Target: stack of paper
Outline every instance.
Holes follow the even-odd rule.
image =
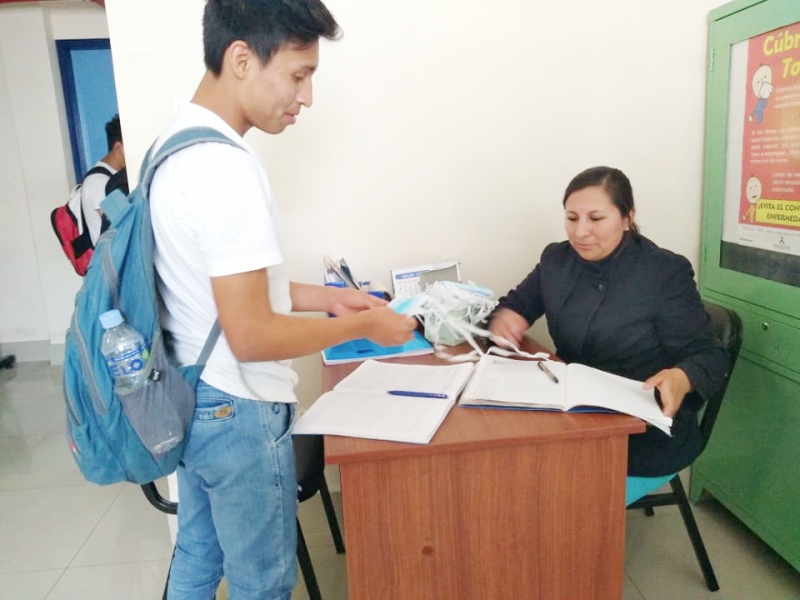
[[[469,379],[474,367],[472,363],[439,366],[433,365],[411,365],[368,360],[335,386],[333,390],[322,395],[297,422],[293,430],[293,434],[325,434],[425,444],[431,440]]]

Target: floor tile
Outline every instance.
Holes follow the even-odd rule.
[[[0,439],[12,436],[21,436],[52,433],[57,427],[65,422],[65,407],[60,391],[55,392],[55,396],[37,397],[24,393],[11,398],[4,389],[0,394]]]
[[[44,599],[64,572],[63,568],[58,570],[38,571],[19,573],[0,574],[0,600],[37,600]]]
[[[309,547],[309,552],[320,592],[324,600],[347,600],[346,556],[337,554],[332,544],[328,546]],[[298,566],[298,580],[297,585],[292,595],[292,600],[308,600],[308,594],[302,573]]]
[[[62,371],[60,367],[53,367],[46,363],[41,362],[37,363],[18,363],[16,368],[9,370],[4,370],[0,379],[0,400],[33,400],[47,398],[60,398],[62,393]]]
[[[622,600],[645,600],[632,580],[626,575],[624,581],[623,596]]]
[[[27,381],[47,381],[60,383],[63,370],[62,365],[52,365],[47,361],[17,361],[13,369],[0,370],[0,381],[6,380]]]
[[[0,371],[0,600],[156,600],[161,597],[168,570],[171,542],[165,515],[149,505],[139,487],[128,483],[105,487],[85,482],[70,455],[64,435],[64,409],[61,394],[61,370],[44,363],[20,363],[16,369]],[[626,518],[626,555],[623,600],[800,600],[800,575],[717,502],[709,498],[692,507],[722,588],[713,595],[707,590],[676,506],[657,508],[655,517],[646,517],[642,511],[628,511]],[[324,600],[347,600],[346,555],[336,554],[319,494],[300,505],[298,513]],[[307,600],[308,596],[300,570],[292,600]],[[341,495],[334,492],[332,496],[342,531]],[[338,488],[337,473],[328,468],[328,481],[332,489]],[[224,582],[217,600],[228,600]],[[160,489],[166,493],[166,481],[160,481]],[[681,477],[688,484],[688,469]]]
[[[37,490],[0,491],[0,531],[2,535],[0,546],[0,573],[8,573],[57,569],[68,566],[121,491],[121,486],[103,487],[87,484],[78,486]]]
[[[51,592],[46,596],[46,600],[156,600],[161,599],[169,567],[169,560],[161,560],[123,564],[70,568],[59,580]]]
[[[797,600],[800,596],[800,576],[750,531],[740,524],[716,501],[709,498],[692,508],[721,589],[713,595],[707,588],[680,515],[662,515],[658,508],[654,517],[627,520],[626,545],[626,573],[646,600],[709,600]]]
[[[160,512],[150,505],[139,486],[132,484],[124,484],[124,489],[115,500],[72,562],[71,567],[77,567],[158,560],[169,560],[172,554],[172,548],[166,514]]]
[[[0,439],[0,455],[3,459],[0,463],[0,490],[19,490],[87,484],[70,453],[65,431],[43,436],[8,437]]]

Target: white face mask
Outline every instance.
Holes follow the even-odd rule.
[[[461,362],[478,359],[485,354],[498,354],[504,356],[516,355],[528,358],[547,358],[550,354],[541,352],[534,354],[521,351],[515,344],[478,326],[490,315],[498,303],[491,298],[492,290],[472,284],[444,281],[439,281],[427,286],[423,293],[412,296],[395,298],[388,305],[398,313],[417,317],[425,325],[426,337],[432,340],[440,340],[443,330],[466,342],[473,348],[472,352],[454,355],[447,351],[443,344],[434,344],[436,355],[451,362]],[[475,340],[475,336],[485,338],[497,344],[484,351]]]

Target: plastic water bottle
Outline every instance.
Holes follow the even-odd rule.
[[[144,370],[149,354],[149,350],[142,334],[126,324],[119,310],[113,309],[100,315],[100,322],[106,330],[102,339],[101,352],[105,358],[106,364],[114,380],[116,388],[120,390],[132,389],[146,376]]]

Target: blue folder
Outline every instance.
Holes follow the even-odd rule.
[[[323,350],[322,355],[324,364],[329,365],[363,361],[369,359],[396,358],[406,356],[415,356],[433,353],[433,347],[418,330],[414,330],[414,338],[406,344],[388,347],[379,345],[367,339],[357,339]]]

